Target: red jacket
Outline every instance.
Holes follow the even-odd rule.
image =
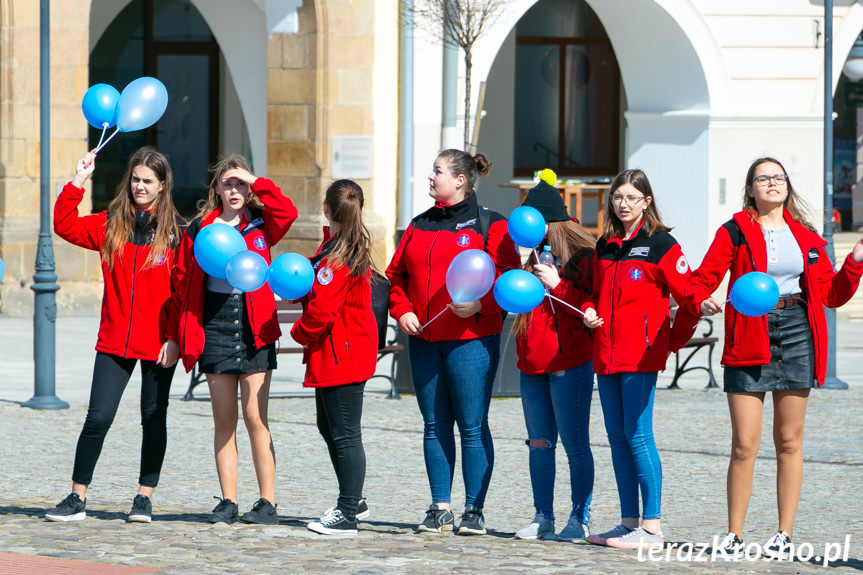
[[[104,283],[100,325],[96,347],[97,351],[123,357],[155,361],[169,331],[169,302],[171,298],[171,271],[175,257],[174,250],[167,250],[164,259],[155,266],[145,270],[143,266],[150,252],[155,220],[148,211],[137,211],[136,225],[132,237],[115,253],[113,269],[109,270],[106,261],[102,261],[102,272]],[[57,198],[54,208],[54,229],[56,234],[72,244],[100,252],[105,238],[107,223],[107,212],[83,216],[78,216],[78,207],[85,191],[69,182]]]
[[[669,311],[669,296],[680,302],[691,273],[687,261],[675,239],[665,231],[649,236],[641,227],[632,238],[625,241],[601,238],[597,244],[594,260],[593,297],[584,308],[595,307],[598,316],[604,319],[604,324],[594,330],[594,372],[605,375],[616,373],[651,372],[665,370],[668,353],[676,351],[690,339],[698,319],[696,315],[679,311],[672,329]]]
[[[581,314],[562,304],[547,298],[528,315],[526,330],[516,337],[518,359],[517,368],[528,375],[546,374],[575,367],[591,360],[593,355],[593,345],[591,332],[583,323]],[[589,297],[591,269],[585,269],[578,275],[583,276],[572,280],[562,277],[560,283],[549,293],[579,309]],[[582,258],[579,264],[588,268],[592,265],[591,258]]]
[[[377,322],[371,308],[371,287],[368,274],[351,277],[349,268],[344,265],[334,268],[328,266],[327,250],[330,239],[329,229],[324,227],[324,240],[312,261],[316,274],[311,291],[303,300],[303,315],[291,328],[291,335],[296,342],[304,346],[303,361],[306,365],[304,387],[327,387],[367,381],[376,371],[378,340]]]
[[[837,274],[824,249],[826,241],[817,234],[807,229],[784,210],[784,218],[799,246],[804,263],[804,270],[800,281],[803,294],[806,298],[809,323],[812,333],[815,351],[815,378],[822,386],[826,372],[828,338],[824,306],[834,308],[843,305],[854,295],[863,272],[863,263],[855,263],[848,257]],[[767,251],[760,225],[751,218],[749,210],[735,213],[732,220],[720,227],[701,265],[693,275],[687,294],[687,304],[693,313],[698,313],[699,304],[712,295],[730,268],[729,290],[739,276],[752,271],[767,272]],[[736,367],[766,365],[770,360],[770,347],[768,335],[767,315],[751,317],[740,314],[730,302],[725,308],[725,339],[722,360],[724,366]]]
[[[495,212],[491,213],[487,246],[484,242],[476,196],[472,194],[459,203],[451,206],[438,204],[413,219],[404,234],[386,271],[391,282],[390,313],[397,320],[406,313],[414,312],[423,325],[441,312],[452,301],[446,287],[446,273],[451,262],[457,254],[469,249],[483,249],[489,254],[497,269],[497,276],[507,270],[521,268],[520,257],[512,240],[508,235],[506,218]],[[481,299],[482,309],[470,318],[460,318],[450,311],[445,312],[423,330],[419,337],[431,342],[474,339],[500,333],[502,329],[502,315],[491,290]]]
[[[212,223],[222,210],[222,206],[201,218],[195,219],[183,235],[177,264],[173,273],[174,293],[172,304],[179,318],[176,331],[170,335],[180,345],[180,356],[187,371],[191,370],[204,349],[203,313],[206,290],[206,274],[196,261],[193,250],[195,237],[201,228]],[[264,205],[263,209],[245,209],[241,221],[240,229],[248,248],[264,257],[269,265],[271,261],[270,248],[282,238],[298,215],[298,211],[291,200],[269,179],[259,177],[251,186],[252,190]],[[247,313],[257,348],[277,341],[281,335],[275,303],[275,297],[268,285],[264,284],[260,289],[245,294]]]

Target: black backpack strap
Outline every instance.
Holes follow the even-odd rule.
[[[736,222],[732,219],[724,223],[723,226],[726,230],[731,238],[732,244],[735,248],[741,245],[747,243],[742,231]]]
[[[480,231],[483,237],[484,243],[484,248],[488,243],[488,237],[490,225],[491,214],[491,210],[484,206],[478,206],[478,220]]]

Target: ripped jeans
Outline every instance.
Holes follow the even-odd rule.
[[[589,443],[590,407],[593,389],[593,376],[592,361],[557,373],[533,376],[522,373],[520,377],[521,396],[528,436],[529,466],[535,510],[549,519],[554,520],[553,502],[556,467],[556,447],[559,434],[569,461],[571,497],[571,516],[586,524],[590,523],[589,509],[594,478],[594,462]],[[536,441],[547,442],[540,446],[536,445]]]

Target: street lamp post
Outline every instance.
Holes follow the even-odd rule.
[[[50,202],[50,113],[49,4],[49,0],[40,0],[40,229],[35,266],[34,283],[31,288],[34,292],[34,396],[22,406],[38,409],[64,409],[69,407],[68,403],[61,400],[55,395],[56,355],[56,306],[55,293],[58,289],[50,226],[49,208]]]
[[[835,261],[834,250],[832,217],[833,213],[833,105],[832,82],[832,62],[833,0],[825,0],[824,6],[825,22],[824,47],[824,216],[824,238],[827,243],[825,249],[831,262]],[[822,388],[833,389],[848,389],[848,385],[836,376],[836,311],[831,308],[825,308],[828,337],[828,351],[825,382]]]

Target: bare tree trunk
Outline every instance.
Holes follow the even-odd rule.
[[[470,147],[470,133],[469,129],[470,123],[470,106],[471,84],[472,59],[471,48],[469,47],[465,47],[465,66],[466,64],[465,79],[464,122],[464,150],[467,151]]]

